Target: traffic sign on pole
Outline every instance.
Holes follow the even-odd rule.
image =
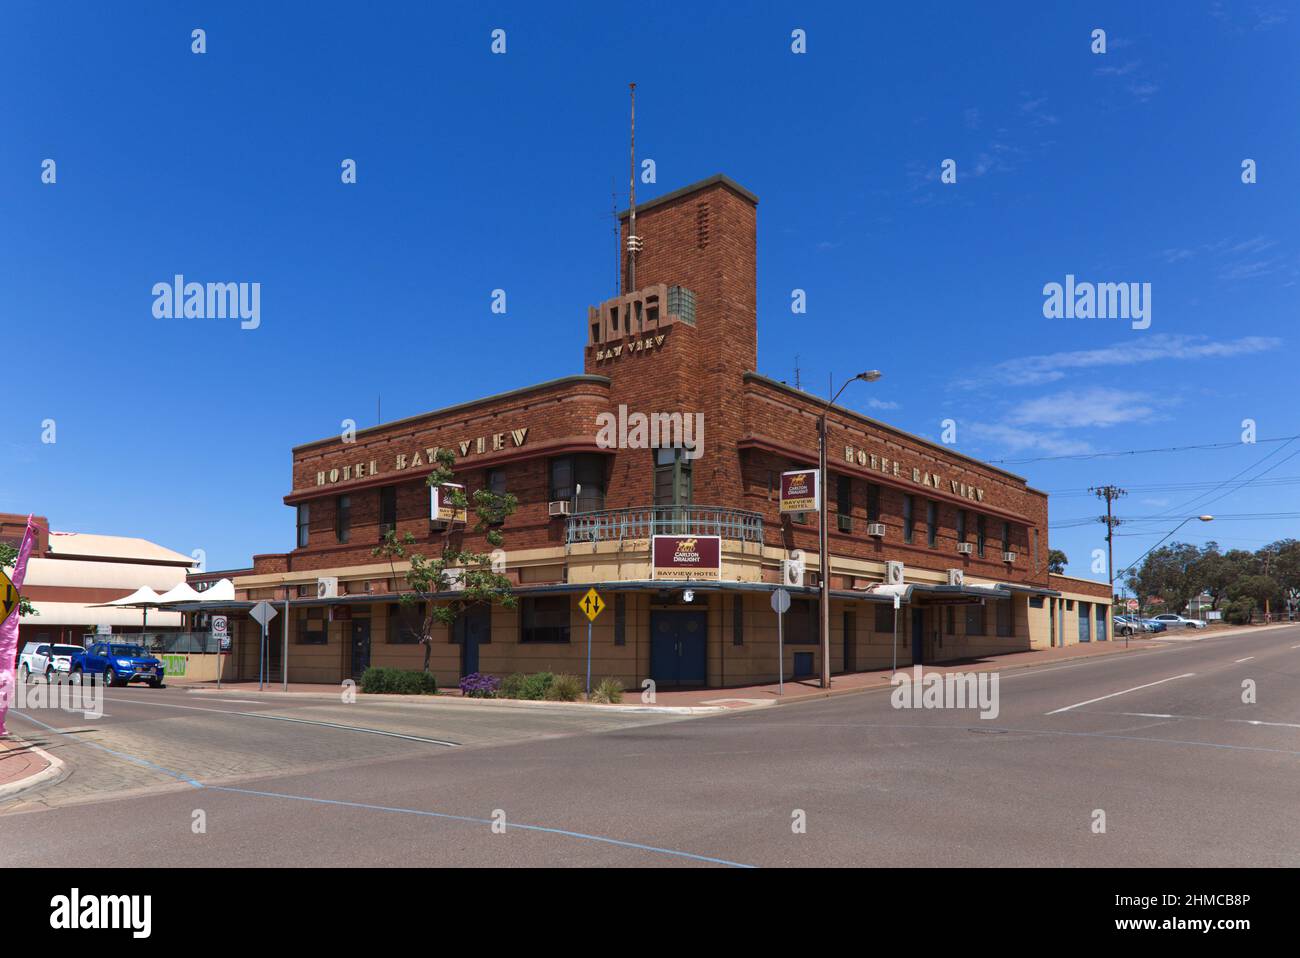
[[[601,614],[606,607],[605,603],[594,587],[588,590],[580,601],[579,606],[591,623]]]
[[[12,582],[4,572],[0,569],[0,622],[5,621],[8,617],[20,604],[20,596],[18,590],[14,587]]]
[[[778,694],[783,695],[784,658],[783,639],[783,623],[784,613],[789,609],[791,602],[790,592],[783,588],[779,588],[772,593],[771,603],[773,610],[778,614]]]

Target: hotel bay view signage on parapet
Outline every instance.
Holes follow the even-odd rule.
[[[529,430],[529,426],[458,442],[451,448],[458,458],[519,447],[525,444]],[[321,486],[380,475],[380,459],[369,459],[326,470],[317,471],[315,485]],[[416,450],[412,453],[398,453],[392,456],[391,471],[397,472],[424,467],[431,469],[436,463],[436,455],[440,448],[435,446]]]
[[[949,488],[953,495],[979,502],[985,501],[985,489],[956,480],[945,481],[939,473],[906,466],[895,459],[870,453],[850,445],[844,445],[844,461],[884,474],[900,478],[909,478],[916,483],[935,489]]]
[[[702,580],[721,580],[721,536],[671,535],[654,535],[652,541],[652,579],[669,581]]]
[[[815,468],[782,472],[781,476],[779,500],[780,513],[798,513],[819,510],[819,472]]]

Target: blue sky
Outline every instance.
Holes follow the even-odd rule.
[[[1133,559],[1188,514],[1297,513],[1296,484],[1188,488],[1180,484],[1300,476],[1300,442],[1240,444],[1242,419],[1255,419],[1259,440],[1300,434],[1293,369],[1300,248],[1297,193],[1300,8],[1272,3],[1095,4],[729,4],[701,14],[698,3],[471,4],[7,3],[0,12],[0,322],[9,370],[0,477],[0,511],[43,512],[57,529],[144,536],[183,552],[204,548],[210,568],[246,566],[252,554],[291,549],[290,446],[336,433],[342,420],[392,419],[580,370],[586,307],[612,294],[611,190],[626,202],[627,81],[638,82],[638,156],[656,161],[657,183],[638,187],[644,200],[720,171],[759,194],[759,372],[810,386],[875,366],[886,378],[848,390],[846,404],[936,440],[944,418],[957,420],[957,449],[989,460],[1019,459],[1224,442],[1222,449],[1008,465],[1053,496],[1052,540],[1085,576],[1103,526],[1067,527],[1101,505],[1078,492],[1104,482],[1134,487],[1119,514],[1160,518],[1123,527],[1116,560]],[[261,327],[242,331],[234,320],[155,320],[151,288],[178,272],[194,280],[261,282]],[[1044,319],[1042,287],[1065,279],[1152,284],[1150,329],[1115,319]],[[1252,548],[1300,529],[1291,519],[1198,522],[1179,538]],[[342,159],[358,161],[358,184],[340,184]],[[808,315],[790,313],[793,288],[807,290]],[[507,315],[489,312],[494,288],[508,291]],[[491,30],[506,29],[507,54],[490,53]],[[1258,183],[1241,183],[1242,159],[1257,161]],[[207,53],[190,52],[193,28],[207,30]],[[793,29],[807,30],[807,54],[790,52]],[[939,182],[945,158],[957,160],[957,183]],[[1107,53],[1092,54],[1090,32],[1105,29]],[[44,159],[57,161],[57,183],[40,182]],[[57,443],[41,442],[45,419],[56,421]]]

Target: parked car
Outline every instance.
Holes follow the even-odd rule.
[[[1167,628],[1174,629],[1184,629],[1188,628],[1199,629],[1203,629],[1207,627],[1205,622],[1193,619],[1186,618],[1180,615],[1167,613],[1155,616],[1153,620],[1164,622]]]
[[[80,681],[87,675],[100,675],[107,685],[126,685],[133,681],[143,681],[155,689],[163,684],[164,670],[162,663],[141,646],[117,643],[97,642],[81,652],[71,663],[72,672],[74,681]]]
[[[1165,622],[1158,619],[1146,618],[1140,620],[1143,626],[1149,631],[1155,633],[1167,631],[1168,626]]]
[[[49,643],[28,642],[23,648],[18,661],[18,669],[20,681],[24,683],[30,682],[32,674],[48,675],[50,669],[51,647]]]
[[[1135,634],[1140,631],[1145,631],[1142,626],[1133,619],[1126,615],[1121,614],[1113,616],[1113,634],[1121,636],[1130,636]]]

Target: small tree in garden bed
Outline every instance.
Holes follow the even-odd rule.
[[[441,546],[437,555],[428,557],[414,550],[416,538],[408,532],[399,538],[395,530],[389,530],[373,555],[388,558],[396,579],[395,563],[403,560],[410,564],[405,577],[410,589],[398,597],[402,606],[408,608],[421,601],[426,603],[419,642],[424,645],[424,672],[430,672],[432,637],[435,624],[451,628],[468,607],[497,605],[512,609],[517,605],[509,578],[493,564],[491,554],[468,550],[464,546],[465,524],[449,521],[443,529]],[[483,536],[493,551],[502,549],[504,538],[498,526],[517,510],[517,497],[483,488],[474,491],[472,508],[475,519],[471,532]],[[457,512],[469,513],[471,506],[464,490],[453,486],[455,457],[449,449],[437,449],[435,455],[434,468],[427,481],[429,487],[439,487],[442,502]],[[454,598],[435,601],[434,596],[452,592],[453,584],[457,586]]]

